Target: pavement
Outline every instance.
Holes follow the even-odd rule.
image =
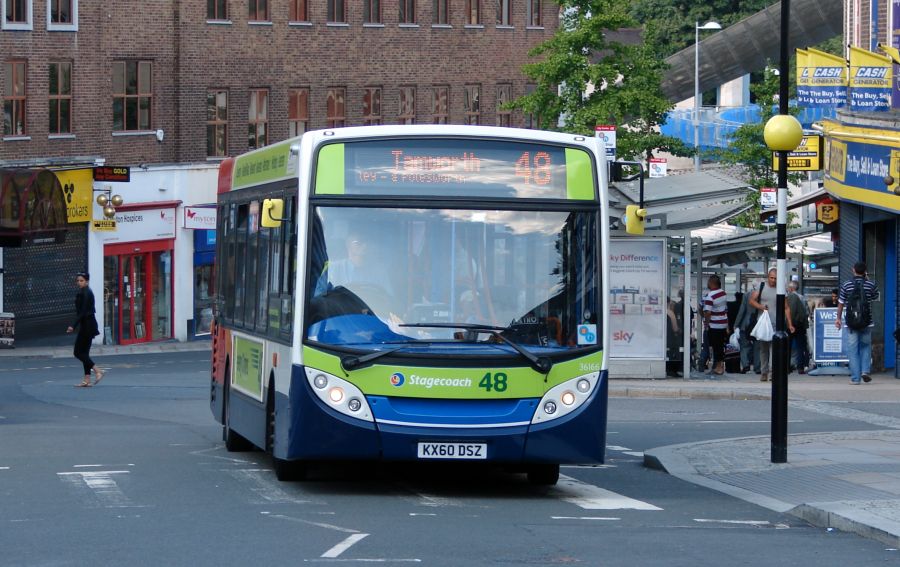
[[[726,439],[659,447],[644,452],[644,464],[689,482],[706,487],[781,513],[787,513],[817,526],[849,532],[877,540],[896,549],[900,548],[900,418],[858,410],[834,402],[900,402],[900,381],[893,373],[875,374],[871,383],[851,386],[847,376],[814,376],[792,373],[789,377],[789,403],[791,407],[869,423],[875,430],[788,435],[787,463],[771,463],[771,440],[769,436]],[[648,379],[611,378],[609,386],[610,397],[758,400],[771,400],[772,384],[759,382],[756,374],[726,374],[722,377],[696,374],[688,378]],[[66,358],[72,356],[73,337],[64,335],[18,342],[15,349],[0,349],[0,357],[41,358]],[[187,342],[167,341],[124,346],[116,345],[93,346],[91,356],[101,357],[153,352],[210,351],[209,340]]]

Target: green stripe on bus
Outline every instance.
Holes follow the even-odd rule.
[[[594,200],[595,196],[594,191],[594,177],[589,154],[585,151],[573,148],[565,148],[566,162],[567,190],[567,198],[574,200]]]
[[[288,170],[291,145],[297,140],[289,140],[240,156],[236,158],[233,176],[233,189],[250,186],[286,178],[295,173]]]
[[[344,144],[331,144],[325,146],[319,151],[317,165],[315,193],[319,195],[328,194],[333,194],[337,195],[344,194],[345,190],[345,183]]]
[[[375,364],[365,368],[344,372],[339,358],[308,346],[303,346],[303,363],[308,367],[327,372],[353,383],[365,394],[401,397],[459,399],[497,399],[538,398],[555,385],[579,376],[600,370],[603,358],[600,351],[573,360],[555,363],[545,382],[544,376],[528,367],[510,367],[501,365],[490,367],[443,367],[390,366]],[[503,374],[503,390],[495,388],[488,390],[483,387],[483,381],[487,375],[494,381],[498,374]],[[397,373],[405,377],[397,384],[392,383],[391,377]]]

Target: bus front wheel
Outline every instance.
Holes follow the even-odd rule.
[[[527,474],[527,478],[530,484],[542,486],[552,486],[557,484],[559,477],[559,472],[560,468],[558,464],[536,464],[529,467]]]

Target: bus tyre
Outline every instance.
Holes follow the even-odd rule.
[[[538,464],[530,466],[527,473],[528,480],[532,485],[547,486],[552,486],[557,484],[559,477],[559,464]]]
[[[223,436],[225,447],[228,452],[245,452],[253,449],[253,445],[245,438],[230,428],[230,389],[226,380],[223,399]]]

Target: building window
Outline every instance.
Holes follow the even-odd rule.
[[[33,30],[32,19],[33,8],[32,4],[33,0],[3,0],[2,7],[2,28],[12,30]]]
[[[367,87],[364,89],[363,102],[363,125],[378,125],[382,123],[382,114],[381,109],[382,91],[381,87]]]
[[[541,27],[542,25],[541,13],[542,9],[541,0],[527,0],[527,25],[531,27]]]
[[[309,114],[309,90],[306,88],[300,88],[289,90],[289,108],[288,113],[289,137],[299,136],[308,130]]]
[[[364,0],[364,23],[369,24],[378,24],[382,23],[381,18],[381,7],[380,0]]]
[[[3,136],[18,136],[26,134],[26,62],[18,60],[4,62],[4,78],[3,107],[4,111],[3,124]]]
[[[449,0],[434,0],[433,5],[434,17],[433,24],[438,25],[449,25],[449,15],[448,6]]]
[[[326,127],[344,127],[346,118],[345,109],[345,88],[341,87],[328,88],[327,94],[326,109]]]
[[[466,0],[466,25],[477,25],[481,24],[480,9],[480,0]]]
[[[210,90],[207,95],[207,156],[212,157],[223,157],[227,155],[227,125],[228,115],[227,111],[228,97],[228,92],[225,90]]]
[[[150,130],[152,121],[152,64],[148,61],[118,61],[113,63],[113,131],[131,131]]]
[[[346,23],[345,5],[344,0],[327,0],[327,21],[331,23]]]
[[[71,79],[72,62],[50,62],[48,66],[49,74],[48,80],[49,84],[48,92],[49,104],[49,134],[66,134],[71,133],[71,122],[72,100]]]
[[[227,4],[227,0],[207,0],[207,20],[216,20],[223,21],[228,20]]]
[[[434,124],[447,124],[449,111],[449,86],[436,86],[432,88],[432,115]]]
[[[249,12],[248,21],[269,22],[268,5],[268,0],[249,0]]]
[[[415,13],[415,0],[399,0],[399,24],[413,24],[416,22]]]
[[[512,0],[496,0],[496,25],[501,26],[511,26],[511,6]]]
[[[465,86],[464,99],[465,124],[471,124],[476,125],[480,123],[480,85],[474,85],[470,84]]]
[[[497,126],[510,127],[511,125],[511,110],[504,106],[510,102],[512,88],[510,84],[501,84],[497,86]]]
[[[399,101],[398,124],[415,124],[415,86],[401,86],[399,92]]]
[[[250,99],[248,113],[248,149],[254,149],[259,148],[267,145],[267,121],[268,93],[268,89],[255,89],[250,91]]]
[[[47,12],[48,16],[48,27],[51,29],[67,29],[77,24],[77,0],[48,0]]]
[[[291,22],[304,22],[308,21],[307,4],[306,0],[290,0],[289,16]]]

